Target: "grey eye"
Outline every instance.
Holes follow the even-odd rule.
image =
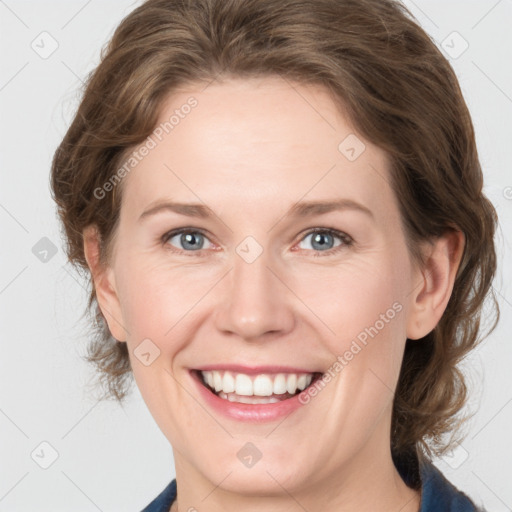
[[[304,237],[301,243],[311,237],[310,247],[300,247],[303,249],[312,249],[318,251],[322,251],[329,250],[337,246],[341,245],[342,239],[338,236],[331,233],[327,231],[317,231],[308,234]],[[335,243],[336,239],[341,240],[337,244]]]
[[[192,251],[196,251],[201,250],[206,247],[204,242],[208,240],[202,233],[195,231],[183,231],[173,235],[168,238],[167,242],[181,250]]]

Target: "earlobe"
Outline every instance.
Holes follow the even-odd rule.
[[[464,247],[464,234],[456,229],[450,229],[430,244],[426,252],[427,256],[423,268],[417,270],[416,287],[410,295],[411,299],[407,329],[407,338],[412,339],[419,339],[425,336],[435,328],[442,316],[446,308],[452,292],[458,268],[460,264]]]
[[[100,236],[95,226],[89,226],[83,230],[84,250],[84,254],[90,270],[95,290],[98,304],[107,322],[110,331],[113,337],[119,341],[126,341],[127,332],[123,325],[124,324],[122,314],[120,303],[117,293],[114,275],[112,268],[101,263],[100,256]]]

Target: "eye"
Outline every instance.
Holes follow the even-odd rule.
[[[312,247],[298,247],[304,250],[314,250],[313,256],[327,256],[337,252],[353,244],[352,238],[348,235],[340,231],[329,228],[314,228],[304,235],[299,245],[309,238],[311,238],[309,245]],[[174,252],[191,254],[192,253],[198,253],[197,256],[201,255],[201,250],[215,247],[209,240],[205,233],[198,229],[182,228],[181,229],[170,231],[162,236],[162,243]]]
[[[178,250],[178,252],[195,252],[210,248],[207,244],[205,247],[205,243],[212,245],[204,233],[196,229],[195,230],[187,229],[181,229],[166,233],[162,238],[162,243],[170,245]]]
[[[324,253],[327,255],[335,253],[353,244],[353,240],[347,234],[333,229],[323,228],[316,228],[311,230],[302,238],[301,243],[309,238],[310,238],[309,244],[314,251]],[[309,247],[301,247],[301,249],[309,249]],[[314,254],[314,256],[320,256],[320,254]]]

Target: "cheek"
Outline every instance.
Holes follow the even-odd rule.
[[[378,260],[354,260],[351,264],[339,269],[324,269],[313,278],[302,277],[294,282],[297,292],[308,306],[321,320],[317,329],[331,354],[332,361],[330,367],[337,383],[344,390],[340,393],[346,401],[348,396],[364,398],[363,402],[386,404],[398,377],[406,335],[406,303],[407,287],[405,265],[395,263],[398,259],[381,254]]]
[[[316,314],[337,341],[342,344],[355,338],[366,329],[376,325],[378,331],[397,329],[404,317],[398,313],[404,309],[404,285],[403,272],[393,264],[392,259],[382,256],[378,259],[355,259],[348,264],[335,267],[317,269],[315,273],[309,272],[295,272],[292,287],[308,308]]]
[[[214,270],[185,264],[179,265],[164,265],[160,262],[156,263],[142,257],[138,258],[127,258],[122,264],[121,280],[119,284],[119,293],[124,320],[129,333],[128,339],[133,345],[145,337],[156,341],[161,350],[178,349],[174,344],[163,344],[163,340],[176,339],[175,332],[180,330],[182,326],[181,321],[186,319],[183,324],[189,323],[194,314],[200,311],[199,303],[202,299],[214,285],[218,277]]]

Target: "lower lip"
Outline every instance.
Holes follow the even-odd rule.
[[[228,401],[219,397],[208,389],[202,382],[200,374],[196,371],[190,371],[191,375],[198,387],[200,393],[206,402],[215,410],[228,417],[241,421],[253,422],[254,423],[275,421],[292,413],[304,405],[299,401],[300,393],[288,399],[276,403],[262,404],[247,404]]]

